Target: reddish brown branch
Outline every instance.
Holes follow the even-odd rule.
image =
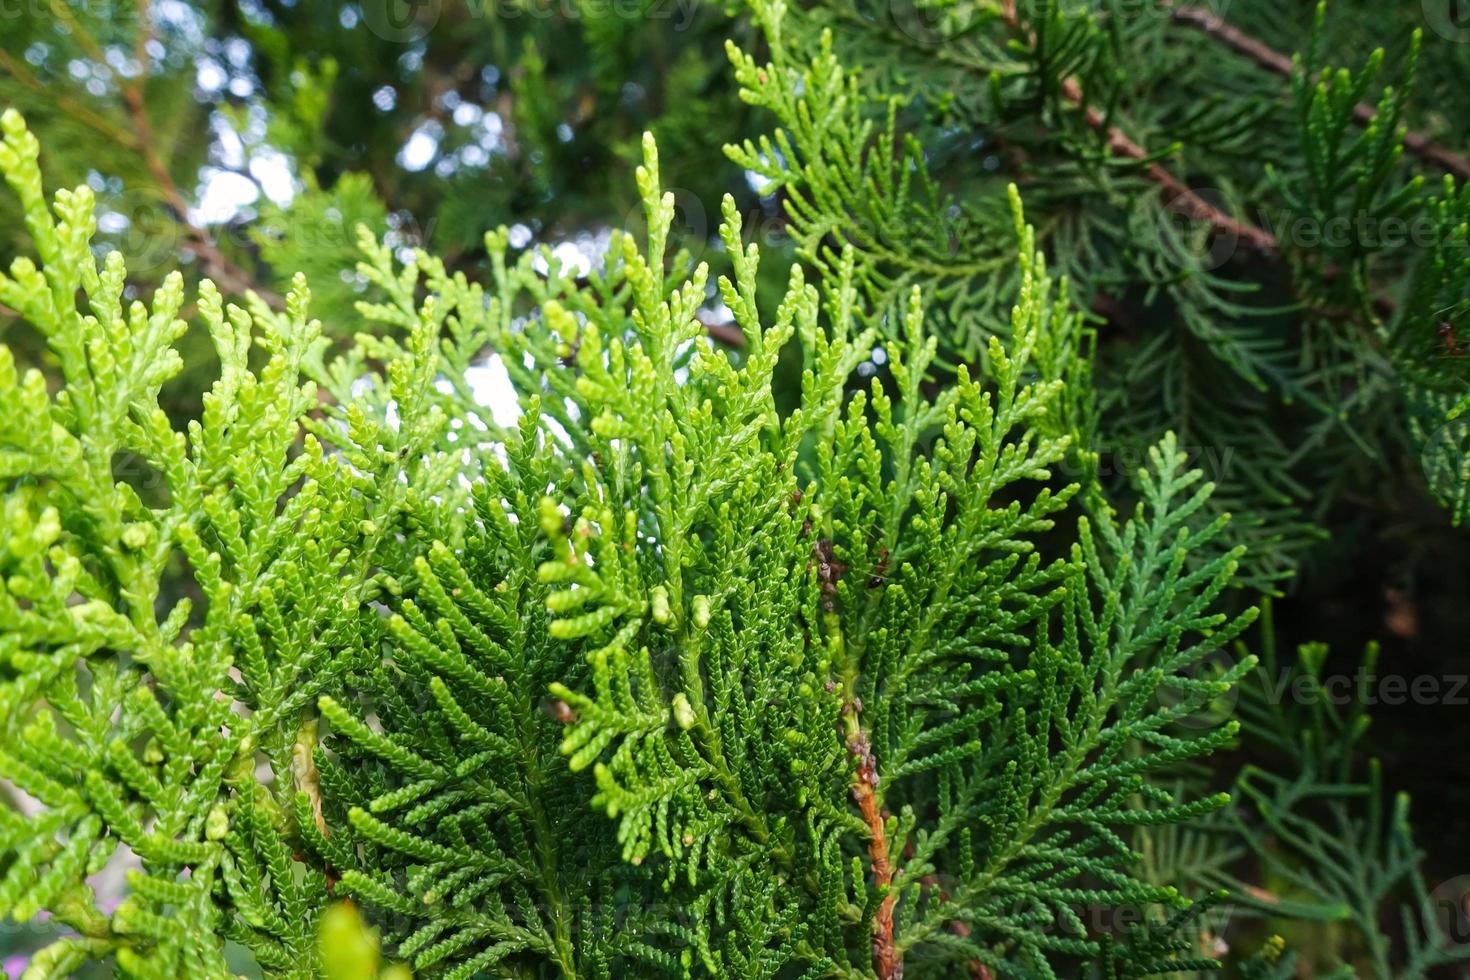
[[[7,73],[107,139],[139,155],[174,215],[174,219],[190,240],[189,247],[202,259],[208,275],[227,292],[239,294],[253,288],[268,304],[279,309],[285,306],[279,296],[255,284],[252,277],[220,251],[206,231],[190,221],[188,204],[158,154],[156,139],[145,104],[141,78],[123,80],[121,87],[124,105],[134,129],[130,132],[63,93],[54,92],[22,63],[0,50],[0,69]],[[51,9],[92,58],[100,63],[107,61],[103,51],[75,18],[67,4],[53,1]],[[140,65],[148,64],[147,44],[151,37],[147,0],[140,0],[137,16],[139,28],[134,55]]]
[[[1294,75],[1296,68],[1291,58],[1226,22],[1212,11],[1191,5],[1177,4],[1170,0],[1160,0],[1160,6],[1169,11],[1174,21],[1200,30],[1212,39],[1238,53],[1262,68],[1288,78]],[[1463,178],[1470,179],[1470,158],[1441,146],[1425,135],[1407,130],[1403,137],[1404,146],[1410,151]],[[1368,103],[1359,101],[1354,108],[1354,119],[1365,126],[1377,117],[1377,108]]]
[[[1243,55],[1263,68],[1290,78],[1294,71],[1292,59],[1226,22],[1212,11],[1198,7],[1175,3],[1171,0],[1159,0],[1159,6],[1168,11],[1176,22],[1199,29],[1216,41]]]
[[[735,322],[717,322],[707,321],[701,318],[700,322],[705,328],[709,335],[716,341],[730,347],[742,349],[745,345],[745,335]]]
[[[1168,207],[1196,220],[1206,222],[1219,233],[1229,235],[1257,251],[1272,253],[1278,250],[1278,241],[1269,232],[1232,218],[1185,185],[1155,160],[1146,165],[1145,174],[1164,190]],[[1070,102],[1084,109],[1084,118],[1092,129],[1106,132],[1109,150],[1115,156],[1143,161],[1149,161],[1149,153],[1117,127],[1107,127],[1102,112],[1093,105],[1085,105],[1080,84],[1075,78],[1067,78],[1062,85],[1062,93]]]
[[[847,727],[847,750],[858,763],[851,787],[851,792],[869,832],[868,854],[877,889],[884,894],[874,920],[871,945],[874,970],[881,980],[902,980],[903,964],[894,942],[893,909],[897,895],[891,890],[894,869],[890,858],[883,814],[876,793],[880,780],[875,759],[867,736],[858,725],[857,716],[861,709],[860,703],[854,698],[844,705]]]
[[[279,296],[255,283],[253,278],[221,252],[206,230],[194,223],[189,217],[189,205],[154,149],[155,140],[141,94],[132,86],[125,86],[123,92],[125,102],[140,139],[139,152],[179,225],[189,240],[188,247],[199,256],[205,267],[206,274],[228,294],[239,294],[253,289],[270,305],[278,309],[284,306]]]
[[[1150,154],[1117,127],[1109,127],[1101,110],[1085,103],[1081,82],[1076,77],[1067,77],[1061,84],[1061,95],[1083,111],[1083,117],[1089,127],[1106,135],[1108,149],[1114,156],[1146,162],[1145,175],[1161,187],[1167,197],[1168,206],[1196,220],[1206,222],[1219,233],[1234,236],[1238,242],[1262,252],[1273,253],[1278,251],[1278,242],[1269,232],[1237,220],[1219,209],[1189,188],[1156,161],[1150,161]],[[1036,41],[1035,34],[1021,22],[1014,0],[1001,0],[1001,15],[1006,24],[1034,47]]]

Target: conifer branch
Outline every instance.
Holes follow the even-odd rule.
[[[69,116],[90,127],[103,137],[131,150],[137,151],[138,143],[135,135],[64,93],[54,92],[43,82],[22,62],[15,59],[4,49],[0,47],[0,69],[14,77],[18,82],[33,92],[46,95],[55,105]]]
[[[920,877],[920,884],[925,888],[933,890],[941,902],[950,902],[951,896],[948,891],[942,888],[938,876],[934,874],[927,874]],[[973,980],[993,980],[988,968],[980,960],[971,958],[966,964],[966,968]],[[969,924],[956,918],[947,923],[948,930],[961,939],[968,939],[973,931]],[[912,860],[915,851],[912,839],[905,843],[903,855],[905,861]]]
[[[1178,4],[1170,0],[1160,0],[1160,6],[1168,11],[1176,22],[1198,29],[1215,41],[1242,55],[1262,68],[1288,78],[1292,77],[1297,70],[1293,59],[1227,22],[1211,10],[1188,4]],[[1470,157],[1442,146],[1424,134],[1406,129],[1402,138],[1404,146],[1410,151],[1463,178],[1470,179]],[[1353,108],[1353,117],[1359,124],[1368,125],[1378,116],[1378,109],[1368,102],[1358,101]]]
[[[258,296],[239,310],[206,279],[192,303],[175,273],[153,297],[132,297],[122,256],[97,261],[92,190],[43,195],[37,142],[15,112],[0,116],[0,173],[17,196],[35,253],[0,271],[0,304],[41,332],[56,372],[22,371],[1,344],[0,451],[0,920],[26,921],[44,911],[77,933],[39,952],[27,976],[67,976],[95,958],[138,980],[228,975],[225,942],[240,942],[269,980],[378,978],[378,943],[345,974],[330,953],[369,924],[329,903],[351,897],[392,955],[424,978],[859,978],[1138,977],[1204,970],[1184,875],[1161,873],[1164,833],[1224,819],[1227,797],[1173,781],[1241,734],[1220,708],[1255,659],[1212,665],[1255,614],[1228,615],[1246,546],[1227,515],[1260,502],[1189,469],[1199,395],[1181,393],[1182,441],[1157,416],[1100,432],[1108,390],[1092,381],[1096,344],[1072,297],[1146,285],[1182,318],[1156,328],[1135,360],[1148,400],[1198,365],[1269,392],[1302,393],[1279,347],[1249,332],[1204,255],[1213,229],[1264,253],[1281,243],[1199,197],[1125,130],[1159,118],[1150,105],[1104,103],[1151,91],[1156,76],[1113,90],[1097,14],[996,1],[957,11],[933,57],[990,82],[993,110],[956,91],[960,156],[1003,138],[1048,208],[1042,241],[1007,188],[1015,239],[981,178],[954,199],[922,127],[900,138],[898,100],[838,63],[829,31],[782,48],[783,0],[753,0],[771,45],[769,65],[732,50],[744,97],[781,120],[774,138],[730,149],[745,169],[771,177],[798,246],[784,293],[771,297],[731,197],[719,232],[729,272],[716,286],[731,323],[707,323],[707,268],[668,256],[675,197],[663,191],[651,135],[637,176],[647,240],[616,232],[598,268],[575,276],[546,248],[508,262],[509,228],[485,236],[490,281],[474,283],[470,266],[360,234],[361,263],[313,266],[354,285],[356,340],[329,345],[299,275],[280,314]],[[1364,133],[1353,118],[1381,58],[1355,80],[1290,74],[1300,119],[1263,107],[1285,151],[1268,176],[1295,217],[1413,214],[1421,179],[1399,181],[1401,95],[1388,93]],[[122,129],[204,266],[232,290],[249,288],[250,251],[216,246],[174,176],[153,73],[96,118]],[[1356,241],[1287,252],[1312,308],[1349,308],[1372,289],[1375,251]],[[1435,213],[1445,246],[1402,294],[1400,321],[1463,291],[1470,193],[1451,179]],[[176,343],[193,317],[209,330],[221,369],[196,421],[178,432],[157,397],[185,365]],[[1313,840],[1296,784],[1252,775],[1239,791],[1275,812],[1236,831]],[[1125,432],[1154,445],[1116,501],[1094,450]],[[108,911],[88,883],[122,843],[142,862],[123,906]],[[514,396],[513,421],[478,401],[466,374],[492,350]],[[1236,67],[1236,55],[1181,33],[1161,14],[1137,34]],[[1208,117],[1193,132],[1225,153],[1188,157],[1214,177],[1239,131]],[[1078,908],[1147,910],[1149,922],[1125,936],[1084,920]],[[1355,897],[1352,854],[1319,865],[1325,899]],[[1392,975],[1372,903],[1356,902],[1378,975]],[[158,471],[159,495],[117,478],[125,454]],[[1340,727],[1289,717],[1273,729],[1287,742]],[[1393,837],[1394,880],[1414,870],[1407,839]],[[1157,226],[1159,195],[1194,222]],[[135,55],[147,60],[148,4],[141,0]],[[1268,561],[1284,549],[1247,520]],[[1439,955],[1410,948],[1407,976]],[[69,19],[87,58],[103,51]]]
[[[253,291],[276,311],[285,310],[285,301],[279,294],[258,284],[254,277],[223,253],[208,232],[189,218],[190,206],[157,151],[157,139],[146,104],[143,77],[118,76],[119,88],[131,127],[131,131],[43,82],[25,65],[0,48],[0,69],[30,90],[53,101],[57,107],[96,132],[100,137],[139,155],[189,242],[189,247],[205,264],[204,274],[233,296]],[[107,56],[67,4],[52,1],[49,8],[66,29],[98,64],[107,64]],[[139,25],[133,53],[140,67],[148,65],[147,42],[153,37],[149,24],[149,0],[138,0],[136,16]]]
[[[144,96],[142,80],[146,75],[140,72],[137,77],[120,77],[119,84],[124,103],[137,135],[134,146],[174,214],[176,220],[190,240],[190,247],[203,260],[207,274],[228,293],[238,295],[253,291],[275,310],[285,309],[284,300],[274,292],[257,284],[253,277],[221,251],[208,232],[189,217],[190,207],[169,170],[158,154],[158,144]],[[137,0],[138,31],[134,55],[140,65],[148,64],[147,45],[152,36],[150,24],[150,0]],[[73,32],[86,43],[96,44],[68,12],[67,18]],[[65,9],[65,5],[52,3],[54,8]],[[95,57],[105,61],[105,56],[98,52]]]
[[[1194,219],[1207,223],[1219,233],[1232,236],[1246,246],[1262,253],[1273,254],[1279,251],[1279,243],[1269,232],[1231,217],[1196,193],[1166,169],[1142,146],[1129,137],[1120,127],[1109,126],[1102,111],[1087,101],[1080,81],[1073,75],[1061,80],[1060,92],[1066,100],[1082,110],[1084,119],[1089,127],[1106,136],[1108,150],[1115,156],[1145,163],[1145,175],[1165,191],[1168,205]],[[1001,16],[1005,23],[1028,44],[1034,47],[1036,42],[1035,33],[1020,19],[1015,0],[1000,0]]]

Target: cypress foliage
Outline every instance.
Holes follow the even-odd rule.
[[[1470,399],[1456,326],[1470,304],[1470,169],[1414,86],[1454,109],[1466,100],[1418,34],[1347,69],[1341,23],[1316,7],[1306,50],[1290,59],[1193,5],[950,0],[748,0],[727,24],[705,9],[676,57],[647,3],[625,18],[574,3],[575,46],[558,20],[481,33],[480,12],[447,10],[439,33],[408,41],[348,27],[367,7],[264,2],[198,14],[248,39],[273,136],[300,169],[296,202],[251,214],[249,235],[215,243],[174,181],[201,162],[207,98],[168,118],[165,157],[144,132],[191,69],[186,44],[93,87],[60,81],[60,51],[101,62],[124,40],[145,53],[163,17],[128,25],[69,8],[53,23],[27,12],[0,47],[0,97],[45,121],[52,160],[14,108],[0,116],[9,260],[0,293],[0,921],[60,925],[23,977],[531,977],[1006,978],[1194,976],[1420,978],[1470,959],[1454,894],[1423,880],[1408,807],[1367,752],[1365,698],[1324,698],[1329,648],[1314,642],[1280,658],[1271,600],[1352,520],[1461,524],[1470,513]],[[518,145],[475,165],[472,133],[440,130],[436,153],[465,165],[384,185],[383,159],[451,68],[483,55],[505,66]],[[716,133],[791,244],[773,247],[729,194],[713,237],[680,226],[686,184],[708,192],[718,168],[697,151]],[[166,199],[185,264],[114,251],[120,191],[151,183]],[[84,173],[99,133],[119,132],[125,185]],[[549,245],[591,224],[608,237],[589,270]],[[319,247],[293,234],[293,221],[353,232]],[[1295,15],[1251,8],[1239,21],[1258,30]],[[97,880],[123,870],[121,904],[99,897]],[[48,198],[43,173],[87,182]],[[727,33],[728,77],[706,49]],[[404,204],[440,231],[405,227]],[[479,76],[486,105],[502,79]]]
[[[67,382],[53,397],[35,372],[3,379],[26,410],[7,422],[5,775],[42,806],[36,819],[6,818],[5,912],[24,920],[46,907],[80,933],[36,958],[33,976],[61,975],[85,958],[109,955],[135,975],[219,975],[223,937],[242,943],[271,973],[310,975],[316,920],[329,895],[349,894],[382,916],[395,952],[422,970],[781,975],[784,971],[940,975],[960,964],[1038,972],[1103,952],[1071,910],[1073,903],[1176,905],[1177,893],[1135,879],[1126,828],[1197,818],[1224,798],[1166,799],[1145,776],[1222,745],[1233,725],[1199,737],[1175,726],[1234,682],[1191,680],[1188,667],[1251,620],[1211,612],[1240,552],[1211,550],[1224,521],[1193,522],[1209,494],[1168,437],[1155,450],[1137,514],[1120,522],[1097,491],[1055,485],[1050,468],[1075,453],[1063,378],[1081,368],[1077,319],[1057,296],[1016,209],[1024,287],[1010,348],[992,343],[987,374],[928,395],[920,383],[936,350],[915,300],[893,355],[893,391],[878,382],[844,395],[875,334],[860,325],[851,263],[823,297],[795,271],[774,323],[761,324],[754,304],[756,249],[743,246],[732,203],[723,232],[736,272],[719,285],[747,340],[743,362],[711,347],[694,315],[706,272],[668,276],[661,251],[673,204],[659,189],[653,143],[639,177],[652,233],[642,251],[627,238],[587,286],[499,262],[494,298],[422,253],[403,266],[368,238],[362,271],[385,293],[364,315],[399,328],[328,364],[302,287],[282,314],[225,305],[207,284],[196,303],[225,364],[198,423],[175,433],[155,405],[183,300],[177,281],[123,311],[120,262],[90,260],[91,200],[85,189],[43,201],[33,138],[11,112],[1,164],[24,206],[41,264],[14,262],[2,296],[46,334]],[[526,398],[508,431],[463,396],[466,356],[495,343]],[[85,881],[123,843],[142,860],[129,898],[109,916],[96,910]],[[801,405],[783,414],[773,404],[770,374],[789,339],[804,352]],[[200,601],[154,608],[162,566],[186,561]],[[161,486],[138,489],[112,472],[119,452],[141,459]],[[1108,953],[1138,968],[1161,946]],[[316,380],[340,399],[319,412]],[[518,321],[521,298],[541,312]]]

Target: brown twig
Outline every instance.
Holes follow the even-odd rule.
[[[137,149],[136,139],[131,133],[62,92],[55,91],[56,87],[43,82],[24,64],[11,58],[8,53],[0,48],[0,69],[14,77],[18,82],[45,99],[53,106],[96,130],[108,138],[129,149]]]
[[[734,322],[712,322],[701,319],[701,323],[713,339],[730,347],[742,349],[745,345],[745,335]]]
[[[177,222],[190,240],[189,246],[205,263],[208,275],[226,292],[243,293],[253,289],[274,308],[283,308],[283,302],[275,293],[256,284],[252,277],[220,251],[206,231],[189,220],[187,203],[157,153],[155,136],[147,113],[139,81],[127,80],[121,87],[124,104],[133,127],[131,132],[116,125],[110,120],[64,94],[54,92],[23,65],[0,49],[0,69],[10,74],[19,82],[39,94],[44,94],[52,103],[114,143],[139,155],[157,184]],[[146,26],[140,28],[139,48],[147,42]],[[80,26],[73,26],[74,32],[80,32]]]
[[[53,103],[105,137],[139,155],[174,214],[174,218],[190,240],[188,247],[204,262],[207,274],[226,292],[238,294],[253,290],[273,308],[285,308],[282,299],[272,291],[258,285],[253,277],[222,252],[207,232],[189,219],[189,205],[158,154],[156,138],[146,106],[142,84],[143,72],[136,78],[121,78],[120,90],[133,130],[129,132],[65,95],[54,93],[26,67],[0,50],[0,67],[28,87],[47,96]],[[77,20],[67,4],[52,0],[50,9],[94,61],[105,63],[107,55]],[[148,64],[147,46],[152,37],[149,21],[149,0],[138,0],[137,12],[138,30],[133,54],[141,67]]]
[[[227,293],[242,293],[253,289],[275,308],[284,308],[281,299],[270,291],[256,285],[252,277],[221,252],[206,230],[194,223],[189,217],[189,206],[173,178],[155,150],[156,142],[141,93],[136,86],[130,84],[123,87],[124,101],[140,139],[139,152],[178,223],[189,239],[188,247],[198,255],[205,264],[207,273]]]
[[[1269,232],[1237,220],[1214,206],[1153,160],[1146,150],[1117,127],[1109,127],[1102,111],[1095,106],[1086,104],[1080,81],[1075,76],[1062,80],[1060,90],[1063,97],[1083,111],[1083,117],[1089,127],[1106,135],[1108,149],[1113,155],[1146,163],[1145,174],[1169,196],[1168,206],[1196,220],[1206,222],[1219,233],[1233,236],[1243,245],[1265,253],[1276,253],[1279,248],[1277,240]],[[1014,0],[1000,0],[1001,17],[1012,30],[1034,46],[1036,42],[1035,34],[1021,22]]]
[[[1288,78],[1293,76],[1296,70],[1293,59],[1228,23],[1212,11],[1187,4],[1177,4],[1170,0],[1160,0],[1160,6],[1168,11],[1175,22],[1198,29],[1215,41],[1242,55],[1260,67]],[[1470,157],[1441,146],[1425,135],[1412,131],[1405,131],[1402,141],[1408,150],[1463,178],[1470,179]],[[1377,117],[1377,107],[1360,101],[1354,108],[1354,119],[1365,126]]]
[[[314,824],[324,839],[331,835],[323,813],[319,771],[315,762],[315,751],[318,745],[319,723],[315,716],[303,713],[291,751],[290,771],[298,791],[307,795]],[[330,863],[324,861],[327,891],[331,893],[340,876]],[[298,853],[297,860],[304,860]]]
[[[862,704],[854,696],[844,701],[843,712],[846,728],[846,744],[848,752],[858,762],[850,790],[868,830],[868,853],[876,887],[884,894],[874,919],[871,943],[873,966],[879,980],[903,980],[903,963],[895,944],[893,913],[896,895],[891,889],[894,871],[890,858],[883,815],[876,791],[880,781],[876,760],[866,733],[862,731],[858,719]]]

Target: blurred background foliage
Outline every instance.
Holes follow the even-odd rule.
[[[722,272],[715,236],[719,197],[730,192],[764,251],[763,275],[782,280],[796,249],[786,235],[782,201],[761,176],[731,162],[723,147],[771,130],[771,115],[742,101],[725,49],[726,38],[761,61],[769,44],[742,9],[704,0],[364,0],[248,0],[232,3],[185,0],[27,0],[0,6],[0,104],[21,108],[46,147],[42,161],[50,186],[91,185],[99,199],[100,244],[126,254],[133,290],[144,293],[174,269],[276,302],[293,272],[306,272],[328,336],[345,337],[357,328],[354,227],[362,222],[397,246],[423,245],[472,278],[484,274],[484,231],[505,223],[514,252],[546,246],[561,264],[586,269],[599,260],[611,229],[640,227],[633,176],[642,131],[657,135],[666,186],[675,188],[681,244]],[[1373,473],[1371,493],[1325,491],[1340,473],[1307,474],[1304,495],[1324,487],[1318,533],[1292,559],[1296,574],[1280,581],[1273,640],[1282,651],[1325,640],[1329,669],[1352,673],[1365,640],[1381,643],[1380,673],[1453,679],[1470,672],[1470,538],[1433,499],[1417,469],[1399,458]],[[1336,0],[1319,36],[1319,63],[1358,66],[1375,46],[1386,47],[1382,82],[1399,83],[1413,29],[1425,29],[1417,80],[1402,122],[1454,152],[1470,153],[1470,14],[1451,1]],[[838,55],[868,69],[863,84],[897,98],[896,109],[951,193],[1009,177],[1005,148],[986,143],[980,123],[922,44],[903,58],[891,54],[918,37],[896,1],[896,21],[877,22],[860,3],[804,11],[819,26],[839,25]],[[1365,741],[1391,787],[1411,792],[1428,885],[1470,872],[1470,704],[1459,701],[1380,703]],[[1229,58],[1200,63],[1187,45],[1173,51],[1140,49],[1160,128],[1229,134],[1231,120],[1269,115],[1261,100],[1290,104],[1290,83]],[[1287,53],[1307,47],[1316,5],[1298,0],[1223,0],[1211,8],[1234,27]],[[170,412],[189,418],[216,367],[203,334],[185,340],[186,370],[168,389]],[[1182,178],[1216,187],[1221,166],[1256,171],[1269,148],[1249,139],[1202,140],[1212,164]],[[0,336],[24,362],[47,367],[44,347],[0,307]],[[1097,318],[1118,325],[1156,314],[1147,290],[1133,290]],[[0,254],[22,254],[24,231],[9,195],[0,198]],[[1445,343],[1470,344],[1470,325],[1457,340],[1423,338],[1425,362],[1449,356]],[[1326,927],[1292,938],[1307,945],[1345,942]],[[1270,468],[1277,460],[1237,446],[1239,464]],[[722,312],[712,292],[708,313],[718,339]]]

